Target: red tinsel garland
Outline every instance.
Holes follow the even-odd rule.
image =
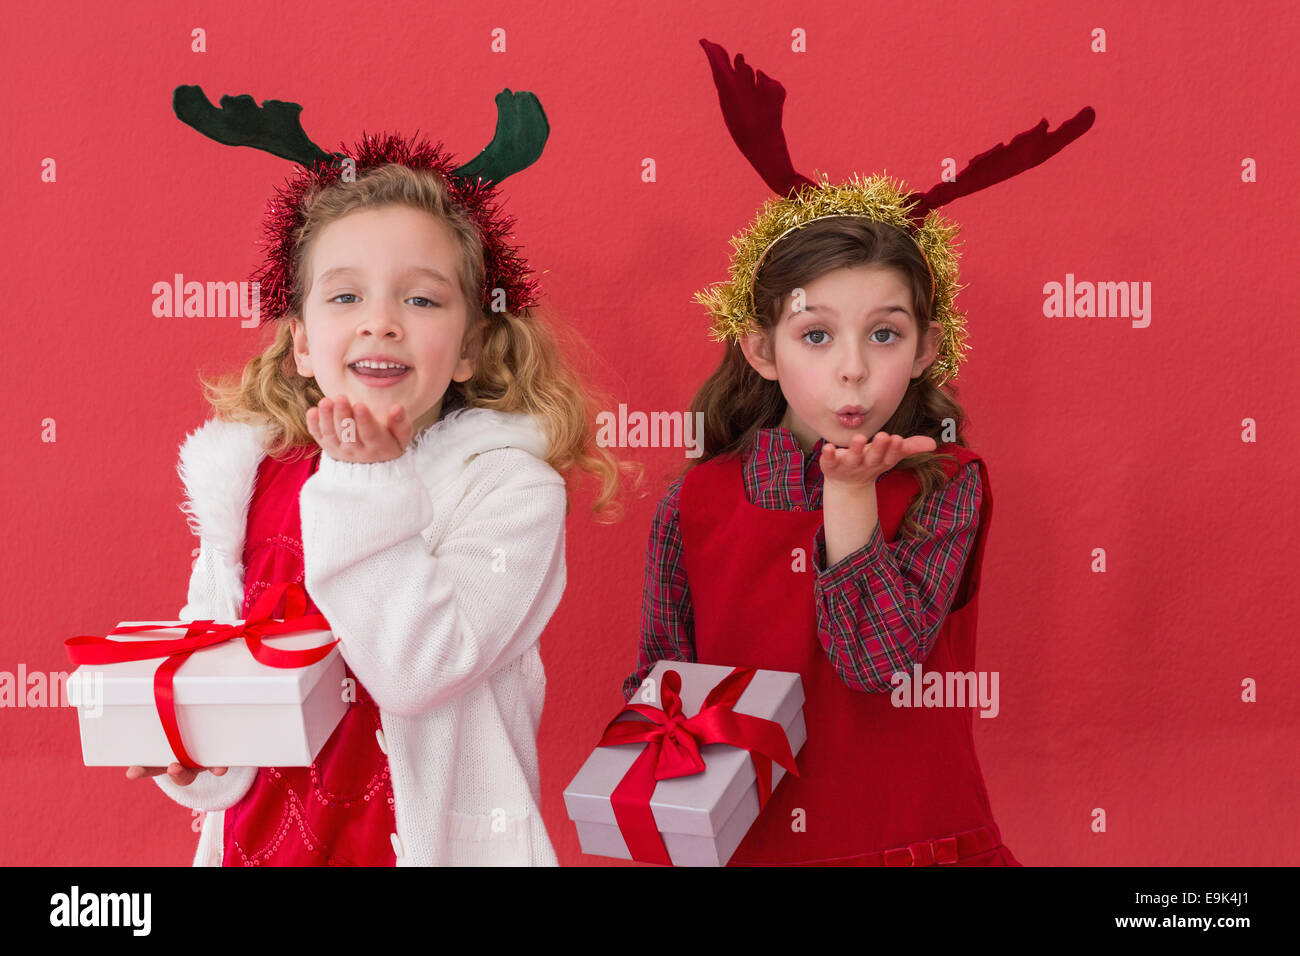
[[[354,160],[356,173],[390,163],[439,173],[456,203],[462,207],[477,227],[483,244],[485,275],[482,298],[483,311],[491,313],[494,289],[504,289],[506,310],[516,314],[536,304],[538,295],[538,280],[530,277],[528,265],[511,243],[515,219],[501,210],[495,184],[480,177],[464,178],[452,174],[457,166],[441,145],[422,140],[407,140],[397,134],[364,135],[351,151],[340,142],[340,151]],[[293,287],[293,237],[304,222],[300,204],[310,191],[337,183],[344,172],[339,161],[318,161],[311,170],[298,166],[269,202],[260,245],[267,247],[265,262],[251,278],[258,283],[263,324],[277,320],[289,312]]]

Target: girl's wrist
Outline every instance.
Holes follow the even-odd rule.
[[[325,476],[331,481],[339,481],[346,484],[361,485],[384,484],[396,481],[403,481],[415,476],[416,472],[413,456],[405,453],[396,458],[373,462],[360,462],[337,459],[323,451],[320,467],[317,473]]]
[[[868,543],[878,522],[878,504],[873,483],[848,485],[828,482],[823,487],[823,525],[827,567],[832,566]]]
[[[875,490],[876,478],[863,482],[849,482],[837,481],[826,477],[823,487],[823,497],[830,495],[848,500],[863,499],[875,496]]]

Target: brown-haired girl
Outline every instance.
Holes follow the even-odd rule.
[[[914,242],[894,227],[859,217],[817,220],[776,244],[759,270],[752,292],[757,329],[733,343],[690,407],[705,414],[705,453],[663,496],[651,530],[638,669],[623,686],[629,696],[658,659],[685,660],[798,672],[803,680],[808,739],[798,758],[799,777],[787,776],[730,861],[738,864],[864,864],[919,841],[972,841],[962,862],[1015,863],[997,835],[970,737],[971,710],[895,707],[896,672],[912,677],[914,668],[967,671],[973,667],[974,591],[991,502],[983,463],[965,448],[961,407],[927,374],[937,355],[940,324],[931,320],[929,271]]]
[[[781,128],[784,87],[703,39],[729,132],[776,195],[732,242],[731,279],[695,297],[712,313],[714,337],[727,342],[723,360],[691,404],[705,419],[703,455],[666,492],[651,527],[637,670],[623,684],[630,697],[656,661],[665,659],[798,672],[804,685],[807,740],[798,757],[799,776],[786,775],[730,861],[742,865],[1019,865],[1001,840],[972,743],[973,699],[957,701],[931,692],[936,675],[941,689],[972,685],[981,560],[993,506],[988,471],[966,442],[964,414],[949,383],[963,358],[964,319],[952,303],[958,287],[953,227],[934,210],[942,203],[1042,161],[1092,124],[1091,110],[1082,111],[1055,139],[1043,126],[976,158],[957,178],[921,195],[883,176],[818,183],[794,172]]]

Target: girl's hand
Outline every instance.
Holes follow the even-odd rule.
[[[205,769],[209,771],[215,776],[220,776],[226,773],[228,768],[224,767],[204,768],[197,770],[188,769],[178,762],[174,762],[167,767],[152,767],[132,766],[127,769],[126,773],[127,779],[138,779],[144,777],[154,777],[168,772],[173,782],[181,786],[187,786]]]
[[[936,450],[938,444],[928,436],[903,437],[882,432],[877,433],[868,446],[866,436],[854,435],[848,448],[838,448],[827,441],[823,446],[819,463],[826,481],[848,485],[873,485],[876,478],[891,469],[899,460],[910,455]]]
[[[317,406],[307,411],[306,420],[309,431],[326,453],[336,460],[357,463],[373,463],[391,460],[400,457],[413,436],[413,426],[407,418],[404,408],[399,403],[390,408],[385,422],[379,422],[364,404],[359,402],[353,407],[345,395],[340,395],[335,399],[323,398]],[[350,418],[354,421],[353,432],[355,440],[343,441],[344,423]]]

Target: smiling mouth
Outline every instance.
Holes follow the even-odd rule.
[[[397,367],[379,368],[367,367],[354,364],[347,367],[361,378],[388,379],[399,378],[410,371],[410,367]]]

